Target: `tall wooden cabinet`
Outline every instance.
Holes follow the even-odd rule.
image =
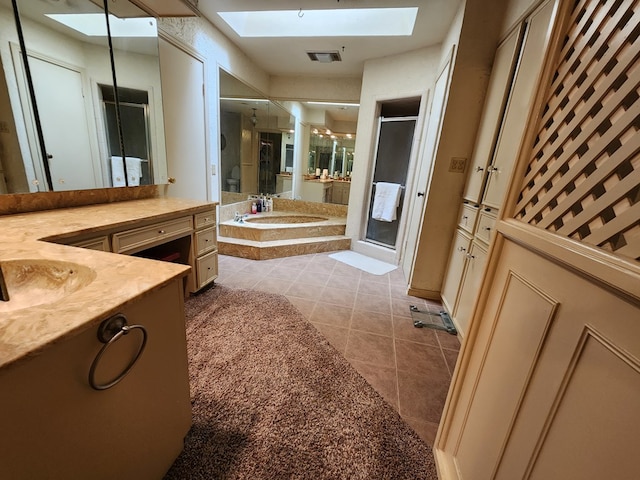
[[[478,297],[471,312],[468,331],[459,356],[434,449],[441,480],[563,480],[640,479],[637,440],[640,424],[640,177],[638,119],[640,108],[640,70],[637,65],[640,49],[640,9],[637,2],[584,0],[560,2],[547,56],[506,197],[500,211]]]
[[[545,1],[523,21],[514,28],[498,47],[486,96],[484,109],[471,162],[471,166],[460,209],[459,223],[445,276],[442,293],[443,304],[449,312],[462,336],[466,333],[470,313],[476,298],[484,267],[496,217],[501,207],[526,124],[526,119],[531,103],[536,82],[541,70],[555,0]]]

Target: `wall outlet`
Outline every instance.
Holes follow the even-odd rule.
[[[452,157],[450,161],[449,172],[458,173],[465,173],[467,159],[462,157]]]

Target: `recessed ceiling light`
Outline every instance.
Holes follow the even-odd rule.
[[[342,37],[365,36],[408,36],[412,35],[419,7],[402,7],[398,8],[327,9],[319,10],[238,11],[218,12],[219,16],[241,37],[329,37],[338,36]]]

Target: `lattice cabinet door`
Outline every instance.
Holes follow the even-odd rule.
[[[482,203],[490,207],[501,208],[523,135],[527,126],[526,121],[527,115],[530,109],[536,84],[540,73],[548,39],[548,35],[555,2],[548,2],[532,14],[529,20],[522,50],[508,102],[492,163],[488,168],[488,179]]]
[[[548,89],[543,113],[538,123],[536,142],[531,152],[515,211],[515,218],[544,230],[607,250],[623,258],[637,262],[640,258],[640,103],[640,7],[638,1],[579,1],[572,15],[566,42],[560,50],[552,83]]]

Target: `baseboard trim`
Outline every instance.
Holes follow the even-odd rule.
[[[440,292],[438,291],[434,291],[409,287],[407,294],[412,296],[421,298],[429,300],[432,300],[440,302],[441,301]]]

